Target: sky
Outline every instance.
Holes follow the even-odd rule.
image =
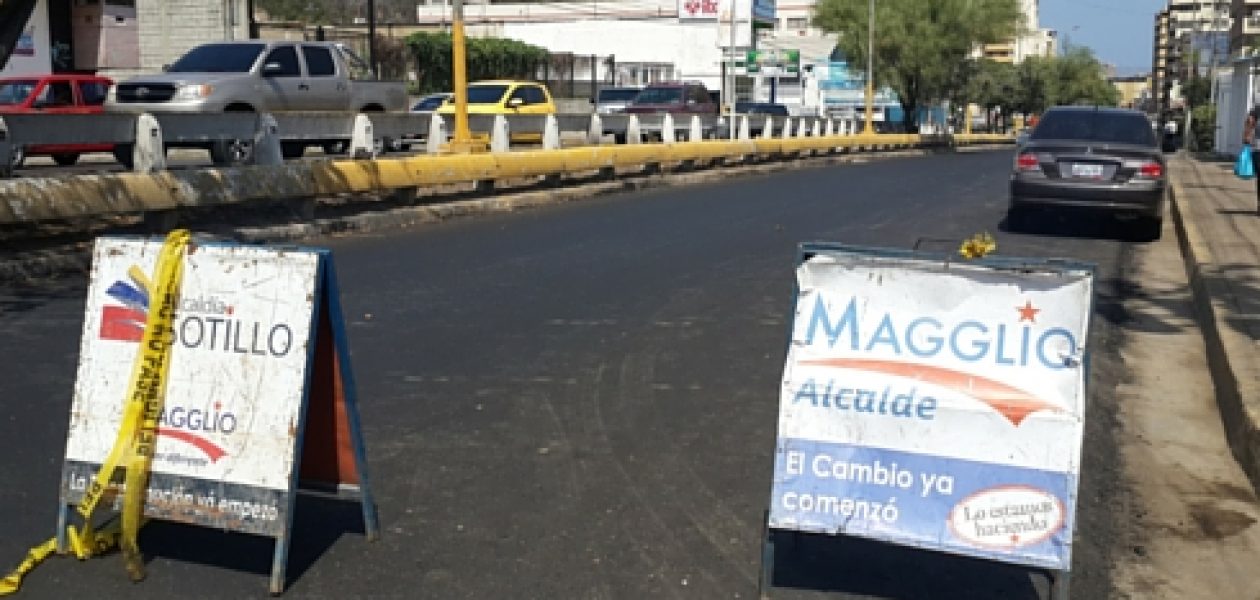
[[[1040,0],[1040,26],[1058,30],[1060,42],[1067,40],[1069,44],[1089,47],[1101,61],[1116,66],[1118,74],[1127,75],[1149,72],[1152,64],[1154,15],[1168,4],[1167,0]]]

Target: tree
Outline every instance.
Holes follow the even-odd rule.
[[[1106,106],[1115,106],[1119,100],[1119,93],[1106,77],[1106,69],[1087,48],[1078,47],[1070,49],[1062,56],[1053,59],[1053,65],[1056,85],[1054,99],[1057,104],[1088,104]]]
[[[272,20],[301,22],[310,25],[341,25],[353,23],[355,18],[366,17],[367,0],[257,0],[256,8],[265,13]],[[380,23],[411,23],[416,21],[416,0],[375,0],[376,17]]]
[[[536,77],[539,67],[550,58],[546,49],[514,40],[497,38],[469,38],[467,42],[467,76],[470,81],[482,79],[532,79]],[[407,38],[406,42],[415,61],[418,80],[418,90],[422,93],[453,90],[451,35],[443,32],[417,32]]]
[[[970,56],[977,45],[1010,39],[1020,32],[1023,16],[1017,0],[875,0],[874,82],[878,87],[887,86],[897,94],[904,112],[907,131],[917,131],[918,107],[933,101],[945,99],[955,92]],[[838,34],[838,47],[851,64],[860,65],[867,62],[869,0],[820,0],[815,7],[814,24],[827,31]]]

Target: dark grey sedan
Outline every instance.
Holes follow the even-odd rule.
[[[1055,107],[1045,113],[1025,143],[1018,148],[1011,178],[1007,224],[1013,229],[1026,228],[1032,224],[1032,211],[1039,209],[1067,207],[1106,211],[1136,218],[1136,237],[1146,240],[1159,239],[1165,209],[1167,180],[1165,160],[1146,114],[1133,110],[1095,107]]]

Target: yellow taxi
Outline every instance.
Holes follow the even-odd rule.
[[[468,85],[467,89],[468,115],[547,115],[556,113],[556,107],[548,89],[544,84],[527,81],[496,80],[475,82]],[[543,135],[536,133],[514,133],[510,135],[511,142],[536,143],[541,141]],[[455,114],[455,102],[452,96],[436,111],[440,114]],[[489,140],[489,134],[475,134],[472,136],[486,144]]]
[[[499,80],[474,82],[468,85],[468,114],[502,114],[507,115],[524,114],[555,114],[556,107],[549,91],[544,84],[526,81]],[[455,110],[454,100],[452,97],[436,111],[441,114],[453,114]]]

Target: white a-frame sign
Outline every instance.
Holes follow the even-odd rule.
[[[146,517],[271,537],[276,539],[270,587],[273,594],[283,591],[296,491],[313,488],[335,491],[361,501],[366,535],[374,540],[379,530],[371,492],[332,254],[324,250],[213,243],[191,245],[186,253],[180,295],[175,317],[170,372],[145,504]],[[149,308],[150,280],[162,241],[109,236],[96,242],[62,479],[57,546],[63,550],[70,508],[78,503],[117,437],[130,374]],[[115,509],[123,495],[116,492]]]

